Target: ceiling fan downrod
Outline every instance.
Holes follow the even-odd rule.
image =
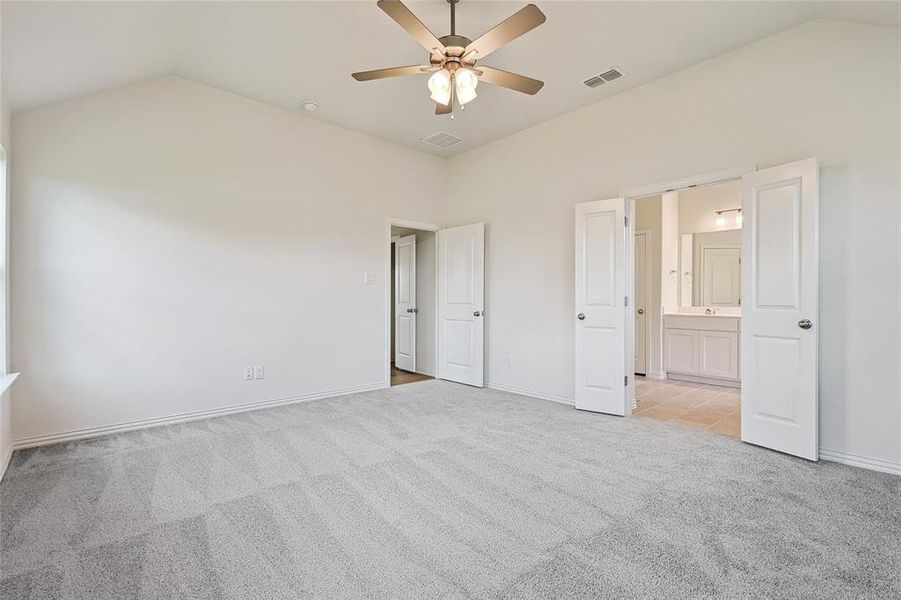
[[[450,35],[454,36],[456,33],[455,5],[460,1],[458,0],[446,0],[450,5]]]

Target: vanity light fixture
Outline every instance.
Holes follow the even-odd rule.
[[[726,218],[724,215],[727,213],[736,213],[735,218],[735,224],[741,227],[742,223],[742,208],[735,208],[733,209],[729,209],[717,211],[715,212],[716,218],[715,224],[719,227],[726,225]]]

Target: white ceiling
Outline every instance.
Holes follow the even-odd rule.
[[[354,71],[424,62],[426,53],[371,1],[315,2],[2,2],[4,80],[12,110],[16,111],[157,76],[177,74],[277,106],[298,111],[301,99],[312,98],[321,105],[313,118],[317,118],[445,157],[464,151],[708,59],[815,18],[835,18],[898,27],[899,2],[771,2],[574,2],[535,0],[548,17],[546,23],[488,57],[483,63],[545,80],[545,88],[534,97],[482,84],[478,96],[454,121],[434,115],[424,75],[360,83],[349,76]],[[458,4],[457,32],[473,39],[527,3],[464,0]],[[407,4],[437,36],[449,33],[449,10],[445,0],[411,1]],[[613,65],[621,66],[629,75],[592,91],[580,82]],[[441,129],[466,141],[445,151],[419,143],[419,139]]]

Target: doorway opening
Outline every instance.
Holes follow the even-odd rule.
[[[436,375],[437,355],[436,333],[437,329],[436,309],[437,303],[436,293],[437,237],[434,229],[426,229],[391,223],[390,231],[388,324],[389,322],[389,365],[388,384],[393,386],[433,379]]]
[[[484,298],[485,276],[485,224],[481,223],[444,227],[405,219],[387,218],[386,222],[385,271],[385,386],[434,378],[480,387],[484,386],[484,340],[485,318]],[[375,280],[366,274],[367,284]]]
[[[703,185],[693,185],[633,199],[635,224],[632,243],[634,302],[634,395],[633,414],[638,417],[667,421],[739,438],[741,433],[741,377],[739,356],[741,323],[742,189],[740,178]]]
[[[819,194],[818,160],[814,157],[762,169],[744,168],[631,190],[615,198],[579,203],[575,205],[575,407],[581,410],[627,416],[642,409],[687,424],[710,426],[711,416],[688,419],[678,413],[687,396],[667,410],[636,402],[635,351],[635,248],[636,208],[641,198],[660,195],[660,276],[651,280],[660,285],[660,307],[647,311],[651,321],[660,320],[660,335],[650,335],[651,344],[659,340],[659,350],[649,349],[648,384],[657,359],[661,381],[691,389],[714,385],[721,389],[739,385],[740,392],[715,389],[716,394],[738,394],[741,414],[737,416],[742,441],[811,460],[818,461],[818,372],[817,365],[818,253],[817,230]],[[679,227],[679,201],[667,202],[671,194],[687,194],[689,190],[740,179],[741,205],[701,211],[716,225],[712,231],[684,229],[691,237],[681,237]],[[724,231],[731,218],[733,230],[741,225],[741,244],[738,252],[721,236],[712,240],[703,234]],[[693,306],[694,298],[702,298],[706,306]],[[685,269],[680,265],[684,246]],[[670,396],[665,388],[658,396]]]

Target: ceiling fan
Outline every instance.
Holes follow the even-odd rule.
[[[541,81],[499,69],[478,64],[477,62],[501,47],[545,22],[546,18],[540,9],[531,3],[473,41],[468,38],[456,34],[455,5],[460,0],[446,0],[450,5],[450,35],[438,38],[399,0],[378,0],[377,5],[387,14],[416,39],[419,44],[429,52],[429,64],[397,67],[353,73],[352,77],[358,81],[365,81],[400,76],[433,73],[427,83],[432,98],[436,103],[436,114],[448,114],[453,112],[454,99],[462,107],[477,97],[476,86],[482,81],[532,95],[536,94],[545,84]]]

